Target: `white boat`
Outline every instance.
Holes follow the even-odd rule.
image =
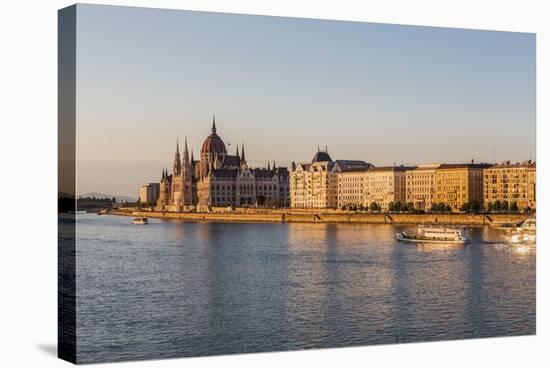
[[[536,231],[536,219],[535,217],[531,217],[523,222],[521,225],[521,230],[524,231]]]
[[[431,243],[466,243],[470,241],[470,239],[466,234],[466,229],[457,227],[433,226],[429,226],[419,225],[416,233],[403,231],[396,233],[396,238],[401,241]]]
[[[148,223],[148,221],[146,217],[138,217],[133,219],[133,224],[144,225]]]

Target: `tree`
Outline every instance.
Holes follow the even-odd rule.
[[[507,201],[503,201],[502,204],[501,209],[504,211],[508,211],[509,207],[509,205]]]
[[[490,201],[487,205],[487,210],[488,212],[492,212],[493,210],[493,205]]]
[[[500,211],[501,209],[501,202],[498,200],[494,202],[493,206],[493,210],[496,211]]]
[[[467,212],[469,212],[471,208],[471,206],[469,202],[466,202],[462,204],[460,208],[460,211]]]
[[[388,211],[394,211],[394,202],[392,201],[388,203]]]
[[[514,202],[511,203],[510,207],[510,211],[516,212],[520,211],[519,210],[517,203],[517,202],[514,201]]]
[[[370,210],[373,211],[377,211],[379,208],[378,204],[376,202],[372,202],[370,205]]]
[[[414,209],[414,204],[411,202],[407,202],[408,211],[414,211],[415,207]]]
[[[475,200],[474,199],[471,203],[470,208],[471,211],[475,213],[478,213],[481,209],[481,205],[479,201]]]
[[[453,209],[449,206],[451,205],[446,205],[445,207],[444,205],[444,211],[449,212],[453,211],[451,210]]]
[[[341,209],[344,211],[347,209],[346,205],[342,205]]]
[[[399,201],[397,201],[394,205],[394,210],[398,212],[400,212],[402,209],[402,203]]]
[[[360,205],[359,203],[358,209],[359,211],[363,211],[364,209],[364,207],[362,203]]]

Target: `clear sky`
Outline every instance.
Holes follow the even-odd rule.
[[[176,141],[186,136],[197,157],[201,144],[209,133],[214,109],[219,134],[233,154],[236,145],[244,142],[249,163],[265,166],[268,159],[283,165],[293,161],[302,162],[311,160],[318,145],[327,146],[333,159],[361,159],[377,165],[443,162],[492,161],[535,159],[535,34],[273,17],[88,5],[77,5],[77,129],[78,191],[137,196],[138,185],[152,181],[158,181],[163,167],[171,167]]]

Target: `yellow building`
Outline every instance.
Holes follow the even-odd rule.
[[[502,205],[505,201],[509,209],[515,203],[520,211],[536,208],[536,167],[535,163],[529,160],[521,163],[511,163],[507,161],[484,170],[484,204],[485,208],[492,208],[498,200]]]
[[[481,205],[483,202],[483,170],[491,166],[487,164],[472,164],[442,164],[436,169],[435,176],[435,203],[440,203],[451,207],[452,212],[458,212],[464,204],[475,201]]]
[[[395,203],[398,202],[405,203],[406,197],[406,186],[405,173],[410,167],[398,166],[400,167],[374,167],[350,170],[338,173],[338,208],[348,207],[353,206],[366,208],[375,203],[380,210],[387,211],[391,202]]]
[[[414,169],[406,171],[406,203],[413,203],[415,209],[420,210],[429,211],[434,203],[435,189],[435,177],[436,169],[441,165],[437,164],[432,164],[428,165],[421,165]]]
[[[527,194],[529,208],[536,209],[536,163],[532,162],[529,166],[527,171],[528,175],[528,189]]]
[[[366,172],[364,184],[364,195],[363,202],[365,206],[371,206],[374,202],[381,211],[389,211],[389,204],[399,202],[406,203],[406,171],[412,169],[411,167],[397,166],[399,167],[380,167],[372,168]]]
[[[291,208],[306,208],[315,209],[337,208],[338,202],[338,174],[346,171],[365,168],[372,166],[364,161],[350,160],[339,160],[333,161],[327,151],[318,150],[311,163],[292,164],[290,175],[290,204]]]
[[[341,172],[337,175],[338,179],[337,192],[337,207],[340,209],[344,207],[349,207],[353,205],[358,207],[361,206],[365,206],[364,195],[364,186],[366,179],[366,174],[368,167],[363,169],[358,169]]]

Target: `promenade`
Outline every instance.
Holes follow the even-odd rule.
[[[141,216],[145,217],[196,222],[200,221],[233,222],[311,223],[352,223],[375,224],[426,224],[485,225],[498,226],[498,224],[513,222],[519,223],[527,219],[529,215],[516,213],[512,214],[463,214],[459,213],[447,214],[438,214],[434,213],[428,214],[384,213],[355,213],[332,210],[323,211],[305,210],[248,210],[239,211],[187,212],[169,212],[129,210],[115,210],[110,213],[114,215],[131,216]]]

